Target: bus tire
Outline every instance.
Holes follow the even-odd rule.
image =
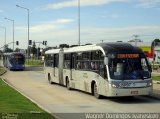
[[[50,84],[53,84],[52,80],[51,82],[51,77],[49,73],[48,75],[48,80]]]
[[[98,99],[102,98],[101,97],[100,93],[99,95],[98,93],[97,84],[95,82],[94,86],[93,91],[94,96]]]
[[[66,86],[68,90],[71,90],[70,84],[68,78],[66,81]]]

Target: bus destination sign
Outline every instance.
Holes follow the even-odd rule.
[[[117,54],[117,58],[139,58],[139,54]]]

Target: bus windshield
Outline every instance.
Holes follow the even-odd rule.
[[[142,79],[146,79],[151,77],[149,70],[148,60],[146,58],[144,54],[116,54],[114,58],[109,58],[109,70],[111,79],[120,80],[127,80]]]
[[[15,54],[10,56],[10,60],[11,64],[22,64],[23,65],[25,61],[25,59],[23,55],[21,54]]]

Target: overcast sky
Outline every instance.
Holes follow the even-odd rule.
[[[81,44],[92,43],[98,43],[102,40],[105,42],[117,41],[121,40],[126,41],[133,39],[133,35],[139,35],[139,38],[144,41],[147,42],[151,41],[156,38],[160,38],[160,0],[80,0],[80,4],[81,12],[80,17],[81,25]],[[30,39],[37,42],[48,41],[48,46],[55,46],[61,44],[78,44],[78,0],[0,0],[0,26],[5,26],[7,29],[7,43],[12,41],[13,37],[12,36],[12,22],[4,19],[4,17],[15,20],[15,40],[18,40],[20,43],[19,48],[26,48],[28,40],[27,33],[28,24],[27,19],[27,10],[16,7],[17,4],[24,7],[28,8],[30,11]],[[0,27],[0,39],[1,43],[0,46],[4,46],[4,30]]]

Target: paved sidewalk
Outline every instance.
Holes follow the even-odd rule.
[[[0,72],[0,76],[1,76],[7,72],[6,68],[1,74]],[[0,69],[4,68],[0,66]]]
[[[160,81],[153,81],[153,93],[150,95],[153,97],[160,99]],[[153,70],[152,75],[156,76],[160,76],[160,71],[159,73],[160,70],[156,71],[158,70],[154,71]]]
[[[153,82],[153,93],[151,95],[152,97],[160,99],[160,82],[154,81]]]

